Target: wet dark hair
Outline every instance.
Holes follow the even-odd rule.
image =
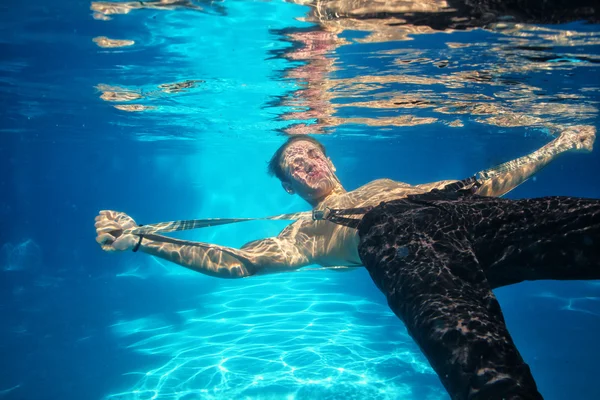
[[[272,157],[268,164],[268,171],[269,175],[276,177],[283,182],[287,180],[284,172],[281,165],[281,157],[286,148],[292,144],[299,141],[307,141],[317,146],[322,152],[326,157],[326,149],[320,142],[313,138],[308,136],[300,135],[290,137],[282,146],[280,146],[277,150]]]

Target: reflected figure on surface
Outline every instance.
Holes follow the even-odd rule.
[[[428,1],[298,0],[293,2],[310,7],[304,20],[315,23],[315,28],[289,29],[277,33],[296,45],[277,55],[292,62],[304,61],[303,65],[295,65],[283,71],[283,76],[294,80],[300,89],[280,98],[277,105],[291,108],[280,119],[294,122],[281,130],[287,134],[328,134],[340,126],[363,125],[389,128],[437,124],[460,128],[468,117],[472,122],[506,128],[515,127],[539,128],[558,134],[570,120],[592,125],[598,111],[592,94],[598,90],[594,85],[583,91],[545,93],[531,83],[531,74],[555,71],[587,69],[584,61],[595,62],[594,53],[573,55],[586,51],[586,46],[600,43],[600,35],[596,32],[578,32],[559,27],[528,25],[535,23],[563,23],[577,20],[594,22],[598,20],[599,7],[595,2],[584,0],[576,4],[559,1],[541,3],[533,1]],[[462,30],[467,31],[482,28],[496,34],[482,39],[474,34],[473,39],[479,42],[444,43],[445,46],[428,48],[398,44],[392,49],[385,43],[410,41],[425,35]],[[369,62],[358,62],[356,66],[348,67],[362,51]],[[453,39],[439,34],[440,42]],[[367,47],[362,44],[380,44]]]

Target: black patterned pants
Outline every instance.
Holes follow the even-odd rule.
[[[560,197],[514,200],[483,197],[446,191],[434,191],[427,194],[385,203],[367,212],[358,226],[360,237],[359,253],[374,282],[386,296],[390,307],[405,324],[410,334],[420,347],[453,399],[541,399],[528,365],[523,361],[506,327],[501,309],[491,289],[528,280],[555,279],[561,280],[600,279],[600,200]]]

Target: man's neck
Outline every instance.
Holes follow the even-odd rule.
[[[341,184],[338,184],[329,194],[321,198],[317,199],[313,199],[307,200],[312,207],[313,208],[320,208],[323,204],[323,203],[327,202],[333,198],[334,198],[343,194],[347,193],[347,192],[343,187]]]

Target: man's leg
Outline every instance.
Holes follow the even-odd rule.
[[[600,200],[564,197],[552,197],[522,200],[492,199],[474,197],[459,206],[464,217],[470,219],[473,250],[492,288],[528,280],[552,279],[557,280],[581,280],[600,279]]]
[[[362,260],[374,281],[387,298],[389,306],[405,324],[409,333],[418,344],[453,399],[541,399],[530,370],[518,352],[506,327],[500,307],[475,256],[466,231],[461,227],[460,216],[436,205],[428,205],[427,201],[402,200],[378,207],[365,215],[358,230],[361,237],[359,252]]]

